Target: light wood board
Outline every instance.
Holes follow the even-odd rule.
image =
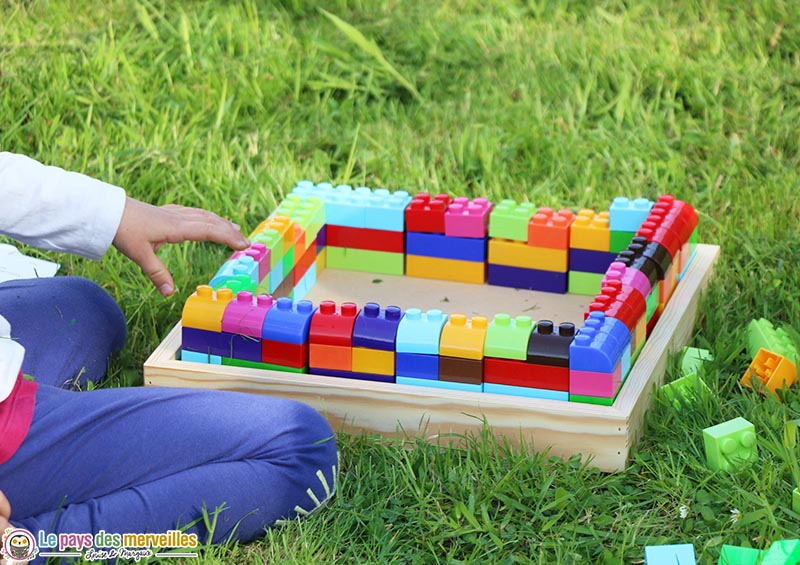
[[[180,323],[176,325],[144,365],[145,385],[220,389],[265,394],[299,400],[316,408],[326,415],[333,428],[354,432],[365,431],[395,436],[398,432],[446,442],[464,433],[478,433],[486,419],[495,434],[517,444],[521,438],[538,451],[549,449],[550,454],[565,457],[580,454],[604,471],[624,470],[630,450],[641,432],[645,412],[650,404],[653,389],[663,378],[669,354],[687,343],[693,330],[696,311],[701,292],[707,284],[719,254],[719,246],[699,245],[696,255],[630,373],[614,405],[610,407],[499,395],[434,389],[345,379],[176,361],[181,339]],[[474,292],[474,301],[489,304],[486,296],[496,292],[497,287],[468,285]],[[350,284],[351,293],[347,298],[361,304],[367,299],[381,302],[379,295],[359,295],[360,287]],[[430,299],[435,301],[437,293],[428,291]],[[417,301],[412,305],[426,307],[425,302]],[[495,312],[482,309],[480,313],[490,315]],[[393,276],[407,284],[410,279]],[[369,275],[370,279],[390,277]]]

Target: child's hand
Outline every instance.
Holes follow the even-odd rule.
[[[156,252],[164,243],[178,243],[189,240],[196,241],[210,241],[225,244],[236,250],[246,249],[250,244],[249,240],[240,232],[238,226],[210,212],[204,210],[174,205],[169,205],[158,207],[128,197],[125,206],[120,224],[113,243],[116,248],[140,266],[162,295],[167,296],[174,292],[174,284],[171,274],[157,256]]]

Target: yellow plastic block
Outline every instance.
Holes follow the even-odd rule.
[[[486,263],[480,262],[437,258],[413,255],[406,255],[406,276],[480,284],[486,283]],[[526,245],[523,241],[521,245]]]
[[[596,214],[593,210],[583,209],[578,212],[570,228],[570,248],[603,251],[609,252],[610,248],[610,216],[608,211],[603,211]]]
[[[317,254],[316,261],[316,267],[317,277],[327,266],[327,246],[322,248],[322,250]]]
[[[469,319],[463,314],[452,314],[443,328],[440,340],[440,356],[454,357],[456,358],[482,360],[484,353],[484,344],[489,322],[487,317],[475,316]]]
[[[352,347],[352,372],[366,373],[391,376],[395,374],[395,353],[392,351],[376,350],[362,347]]]
[[[765,388],[777,397],[777,390],[781,390],[785,385],[787,388],[793,385],[797,382],[798,378],[796,366],[785,357],[771,352],[762,348],[758,352],[755,358],[747,370],[741,381],[741,383],[751,389],[751,381],[754,376],[761,381]]]
[[[186,301],[182,315],[182,327],[201,329],[216,332],[222,332],[221,324],[224,311],[234,295],[230,289],[222,288],[215,292],[210,285],[201,285]]]
[[[531,246],[526,243],[500,239],[489,239],[488,262],[492,264],[550,271],[555,272],[568,272],[568,250]]]

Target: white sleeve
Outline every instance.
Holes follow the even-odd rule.
[[[25,243],[41,248],[72,253],[94,260],[101,258],[110,246],[117,231],[125,204],[126,196],[123,189],[78,173],[68,172],[57,167],[47,166],[27,157],[0,151],[0,233]]]

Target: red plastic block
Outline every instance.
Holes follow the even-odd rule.
[[[328,225],[327,230],[327,246],[399,253],[404,253],[404,232],[389,231],[373,229]]]
[[[242,256],[252,256],[258,265],[258,270],[259,282],[263,280],[268,274],[271,268],[270,259],[270,250],[264,243],[256,242],[251,245],[251,247],[245,250],[233,253],[229,260],[237,259]]]
[[[293,276],[292,278],[293,286],[296,286],[305,275],[314,263],[317,257],[316,246],[316,239],[309,246],[301,258],[297,261],[293,270]]]
[[[471,203],[467,197],[456,197],[448,207],[445,214],[445,236],[473,238],[483,238],[487,237],[489,217],[493,205],[485,198],[475,198]]]
[[[270,340],[262,340],[262,362],[288,367],[297,368],[302,368],[308,366],[308,342],[299,345]]]
[[[531,219],[528,226],[528,245],[563,250],[568,250],[570,241],[570,228],[575,218],[575,214],[571,210],[565,209],[554,212],[552,208],[542,207]]]
[[[521,361],[486,357],[484,361],[484,382],[514,386],[564,391],[569,391],[569,368],[540,365]]]
[[[243,291],[238,293],[235,299],[229,302],[223,315],[221,328],[222,332],[249,336],[261,339],[263,323],[266,314],[273,304],[273,298],[265,294],[254,296],[251,292]]]
[[[344,302],[339,308],[334,301],[323,301],[312,317],[309,334],[309,343],[351,347],[353,329],[359,310],[356,304],[351,302]]]
[[[450,197],[444,193],[431,198],[430,194],[424,193],[420,193],[413,198],[405,210],[405,232],[445,233],[445,215],[446,209],[450,202]]]
[[[352,348],[348,346],[332,345],[317,343],[309,343],[309,367],[313,369],[325,369],[341,371],[352,371]]]

